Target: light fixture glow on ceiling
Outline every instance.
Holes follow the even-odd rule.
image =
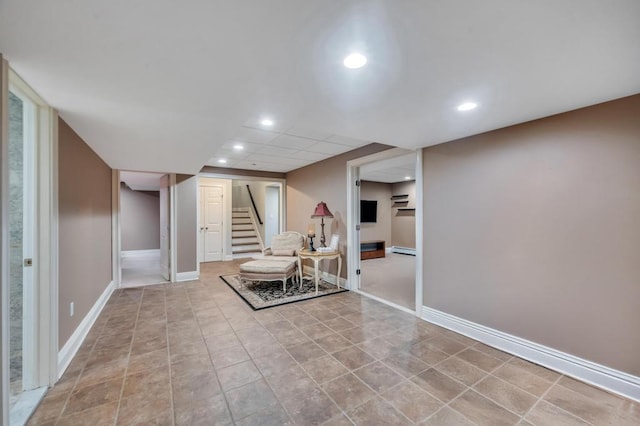
[[[274,124],[273,120],[266,118],[261,120],[260,124],[264,126],[272,126]]]
[[[405,176],[405,180],[411,180],[411,177],[409,176]]]
[[[227,162],[227,160],[225,159],[219,159],[218,162],[219,163],[223,164]]]
[[[359,53],[352,53],[345,58],[343,62],[344,66],[351,69],[355,69],[363,67],[367,62],[367,58],[363,55]]]
[[[244,149],[243,145],[237,144],[233,146],[234,150],[239,151]]]
[[[475,109],[478,105],[477,103],[473,102],[465,102],[457,107],[457,110],[460,111],[467,111]]]

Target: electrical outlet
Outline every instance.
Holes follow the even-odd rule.
[[[71,302],[70,305],[70,315],[71,317],[74,316],[74,302]]]

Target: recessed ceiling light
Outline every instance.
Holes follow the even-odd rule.
[[[226,159],[219,159],[218,162],[219,163],[223,164],[228,162],[227,161]]]
[[[367,62],[367,58],[363,55],[359,53],[352,53],[345,58],[343,62],[344,66],[351,69],[355,69],[363,67]]]
[[[261,120],[260,124],[264,126],[272,126],[274,124],[273,120],[266,118]]]
[[[411,180],[411,177],[409,176],[405,176],[405,180]]]
[[[467,111],[475,109],[478,105],[477,103],[473,102],[465,102],[457,107],[457,110],[460,111]]]
[[[244,149],[244,146],[239,144],[237,144],[233,146],[234,150],[235,150],[239,151]]]

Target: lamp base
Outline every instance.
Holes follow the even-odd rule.
[[[312,236],[308,237],[309,239],[309,251],[313,252],[316,251],[313,245],[313,238],[315,237],[310,237]]]

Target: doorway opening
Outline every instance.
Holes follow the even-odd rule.
[[[419,216],[422,190],[420,152],[396,148],[348,162],[349,189],[348,196],[348,217],[349,261],[354,267],[349,267],[349,283],[350,289],[409,312],[419,313],[422,304],[421,267],[421,221]]]
[[[57,276],[53,270],[57,264],[56,212],[57,192],[55,153],[57,142],[57,114],[23,81],[3,62],[2,76],[9,76],[0,86],[4,118],[8,128],[2,140],[1,168],[3,173],[1,196],[3,225],[7,237],[3,238],[2,257],[2,369],[2,424],[15,425],[24,424],[46,391],[47,386],[57,380],[57,325],[57,318],[51,319],[50,312],[57,312]]]
[[[272,237],[285,230],[284,203],[284,180],[202,173],[199,178],[198,237],[198,254],[199,262],[240,259],[261,255],[264,248],[269,246]]]
[[[119,175],[120,239],[120,283],[122,287],[132,287],[144,285],[164,283],[170,281],[170,261],[169,257],[170,233],[169,219],[170,215],[169,194],[169,175],[143,172],[121,171]]]

